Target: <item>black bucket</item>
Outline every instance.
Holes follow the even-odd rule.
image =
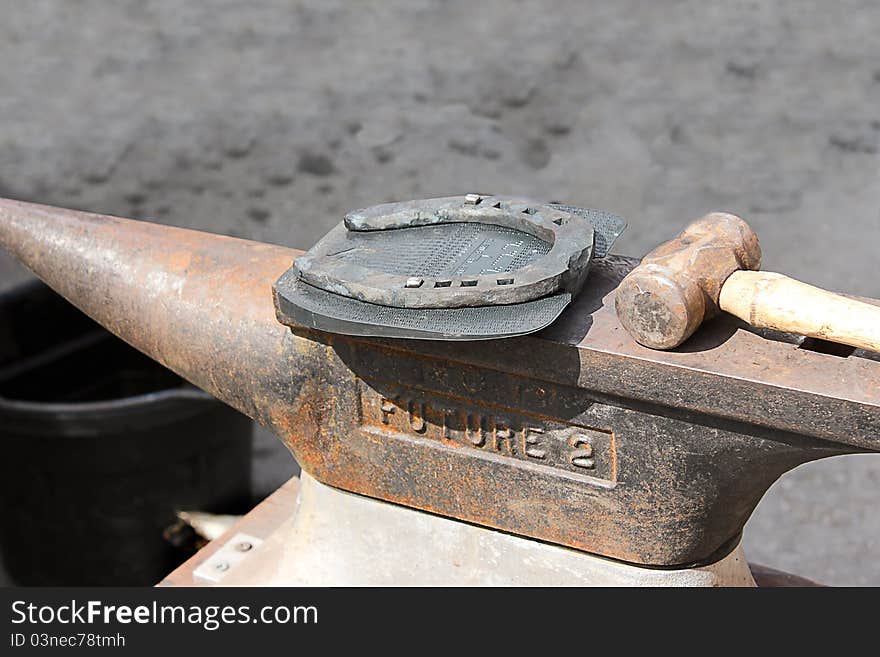
[[[103,329],[41,283],[34,282],[0,295],[0,511],[0,537],[5,568],[17,583],[29,585],[152,585],[182,561],[182,555],[163,538],[163,531],[175,522],[175,510],[192,509],[224,513],[244,512],[250,503],[252,421],[182,379]]]

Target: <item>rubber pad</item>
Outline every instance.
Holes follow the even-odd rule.
[[[289,326],[301,326],[334,333],[365,336],[446,340],[470,340],[493,339],[522,335],[538,331],[555,321],[572,299],[571,293],[563,292],[520,304],[451,308],[398,308],[368,303],[322,290],[297,279],[294,273],[289,271],[276,284],[276,303],[279,322]]]

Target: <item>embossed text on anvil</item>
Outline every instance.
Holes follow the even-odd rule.
[[[425,438],[452,449],[469,449],[510,459],[513,466],[523,463],[565,471],[591,479],[616,481],[616,464],[613,432],[571,424],[560,420],[534,417],[518,412],[509,412],[444,398],[421,391],[397,387],[382,394],[363,384],[361,390],[362,427],[368,431],[379,431],[391,435],[404,434],[411,438]]]

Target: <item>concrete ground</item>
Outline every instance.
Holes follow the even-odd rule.
[[[392,200],[478,191],[529,195],[614,210],[631,222],[616,251],[639,256],[707,210],[724,209],[746,216],[762,238],[766,267],[823,286],[879,298],[880,177],[880,4],[864,1],[718,2],[509,2],[423,1],[349,3],[335,0],[189,3],[155,0],[61,2],[0,0],[0,195],[308,247],[349,209]],[[833,584],[880,584],[880,516],[874,510],[880,489],[880,456],[854,456],[802,466],[771,488],[746,529],[745,546],[751,559]],[[20,269],[0,259],[0,286],[21,278]],[[264,446],[262,464],[287,469]]]

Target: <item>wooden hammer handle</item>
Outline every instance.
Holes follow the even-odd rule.
[[[880,307],[809,285],[777,273],[741,270],[730,275],[722,286],[719,299],[719,308],[738,317],[753,326],[808,336],[865,349],[880,352]]]

